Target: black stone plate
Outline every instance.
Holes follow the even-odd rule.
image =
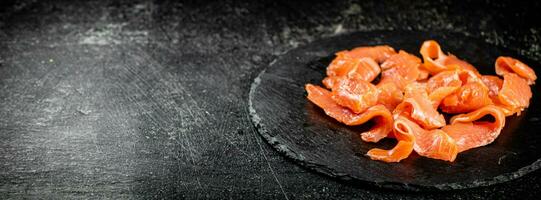
[[[389,44],[397,50],[402,49],[417,55],[423,40],[434,39],[440,42],[444,51],[453,53],[475,65],[482,74],[494,74],[494,62],[498,55],[509,55],[520,59],[534,68],[541,67],[539,63],[520,56],[513,52],[458,33],[429,33],[394,31],[386,32],[360,32],[319,40],[305,46],[291,50],[278,58],[256,78],[252,86],[249,99],[251,117],[260,134],[277,150],[301,165],[326,175],[362,185],[366,183],[380,187],[408,190],[442,190],[459,189],[490,185],[512,180],[541,167],[541,108],[539,83],[533,86],[533,97],[529,108],[519,117],[508,117],[505,127],[495,142],[486,146],[460,153],[453,163],[421,157],[415,154],[399,163],[387,163],[371,160],[364,154],[370,149],[376,147],[390,148],[396,143],[388,138],[376,144],[362,141],[358,133],[369,128],[369,124],[357,127],[349,127],[341,124],[325,115],[323,111],[307,100],[304,85],[308,83],[319,84],[325,74],[325,69],[334,56],[334,52],[359,46]],[[541,75],[538,69],[537,74]]]

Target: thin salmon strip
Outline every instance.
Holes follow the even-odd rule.
[[[452,94],[456,91],[462,86],[462,82],[458,71],[452,70],[454,71],[444,71],[433,76],[428,79],[427,84],[427,91],[429,94],[429,98],[432,102],[435,108],[439,107],[444,98]]]
[[[378,90],[378,99],[377,103],[383,105],[389,110],[394,110],[396,106],[402,102],[403,98],[403,92],[392,82],[385,83],[381,82],[376,86]]]
[[[347,52],[347,54],[353,58],[366,58],[366,57],[374,59],[377,63],[382,63],[387,59],[393,55],[397,53],[396,52],[392,47],[385,45],[381,45],[379,46],[357,47]]]
[[[358,59],[355,59],[348,55],[347,55],[346,51],[341,51],[336,53],[336,56],[327,68],[326,72],[327,76],[344,76],[348,74],[349,72],[353,70],[358,63]]]
[[[445,132],[439,129],[434,129],[434,130],[423,132],[416,132],[415,139],[415,143],[414,150],[420,155],[425,157],[447,161],[452,162],[456,159],[458,152],[458,148],[456,143],[452,137],[451,137]]]
[[[505,116],[502,110],[497,106],[489,105],[469,113],[457,115],[452,118],[449,124],[441,129],[448,134],[455,141],[458,146],[458,151],[462,152],[469,149],[486,145],[493,142],[497,138],[505,124]],[[493,117],[494,121],[479,121],[488,115]]]
[[[420,73],[419,66],[421,64],[421,60],[415,56],[407,53],[401,50],[398,54],[392,56],[384,62],[381,66],[383,70],[380,82],[386,83],[387,82],[392,82],[402,90],[409,84],[416,81],[418,78]]]
[[[483,74],[482,79],[485,84],[489,89],[489,96],[494,104],[501,108],[502,111],[504,112],[505,116],[510,116],[516,113],[520,113],[523,108],[519,106],[515,106],[515,104],[509,103],[507,105],[501,102],[499,93],[503,86],[503,80],[496,76],[488,75],[484,75]],[[507,87],[506,92],[511,91]],[[512,85],[513,84],[507,84],[508,87]],[[505,96],[505,94],[502,95]]]
[[[357,65],[356,65],[354,70],[350,71],[347,75],[348,77],[361,79],[368,82],[372,82],[379,74],[381,71],[380,66],[371,58],[360,58]]]
[[[389,150],[382,149],[378,148],[374,148],[368,151],[367,154],[372,160],[377,160],[387,162],[398,162],[406,158],[410,155],[413,150],[414,144],[414,137],[412,131],[401,129],[403,128],[397,128],[404,124],[407,119],[403,117],[400,117],[394,120],[393,127],[393,134],[398,141],[396,146]]]
[[[508,73],[515,73],[521,77],[526,79],[529,85],[534,84],[537,77],[533,69],[529,67],[529,66],[518,60],[511,57],[510,57],[501,56],[496,59],[495,66],[496,74],[502,76]]]
[[[428,97],[432,103],[433,107],[437,109],[443,100],[448,96],[456,92],[460,87],[461,86],[443,86],[445,87],[440,87],[431,92]]]
[[[493,97],[497,97],[500,89],[501,89],[503,84],[503,80],[496,76],[490,75],[483,75],[482,78],[483,83],[489,88],[489,95],[493,100]]]
[[[456,68],[470,70],[476,73],[478,73],[475,67],[467,62],[462,60],[451,54],[447,55],[442,51],[440,45],[436,41],[432,40],[428,40],[423,43],[420,50],[420,54],[422,55],[424,63],[422,67],[431,73],[433,75],[443,71],[458,69]]]
[[[409,141],[398,141],[397,145],[390,150],[387,150],[376,148],[369,150],[366,155],[370,157],[373,160],[377,160],[385,162],[399,162],[409,156],[413,150],[413,142]]]
[[[450,113],[457,113],[470,112],[486,105],[493,104],[489,96],[489,89],[483,82],[480,76],[470,70],[456,69],[452,71],[443,71],[430,78],[427,83],[427,88],[430,94],[439,89],[438,93],[432,96],[436,105],[440,99],[439,106],[443,112]],[[440,89],[444,87],[452,87],[450,88]],[[443,95],[447,95],[441,99]],[[455,91],[451,93],[452,89]]]
[[[413,135],[414,141],[414,149],[419,155],[431,158],[444,160],[449,161],[454,161],[458,152],[457,146],[454,140],[444,132],[438,129],[431,130],[427,130],[422,128],[418,124],[411,120],[406,117],[400,117],[395,120],[394,128],[396,132],[399,132],[405,135],[407,133]]]
[[[456,70],[452,70],[454,71],[445,71],[437,74],[431,77],[430,78],[427,82],[427,89],[430,94],[439,88],[444,87],[458,87],[462,86],[462,81],[460,77],[460,71]]]
[[[391,113],[382,105],[372,106],[364,112],[359,114],[353,112],[348,108],[338,105],[332,98],[331,92],[321,87],[310,84],[306,84],[305,88],[308,94],[308,99],[313,103],[324,110],[327,115],[337,120],[338,121],[350,126],[360,125],[365,123],[370,120],[374,119],[375,125],[368,131],[361,133],[361,137],[364,141],[371,142],[376,142],[387,136],[392,129],[393,118]]]
[[[334,77],[332,78],[336,79],[332,85],[332,99],[338,104],[345,107],[350,109],[355,113],[359,113],[363,112],[370,107],[374,106],[377,102],[378,98],[378,91],[376,87],[370,83],[358,78]]]
[[[352,58],[347,54],[343,52],[339,52],[336,57],[327,68],[327,76],[344,76],[352,78],[358,78],[370,82],[374,80],[378,76],[381,71],[380,66],[371,58]]]
[[[426,130],[422,128],[415,122],[404,116],[398,116],[394,122],[394,132],[399,142],[392,150],[385,150],[376,148],[371,150],[366,154],[371,157],[371,159],[384,161],[387,162],[397,162],[408,157],[412,149],[416,151],[419,155],[431,158],[449,161],[454,161],[458,152],[458,149],[455,141],[444,132],[438,129],[430,130]]]
[[[488,94],[489,92],[488,88],[481,82],[473,82],[471,83],[467,83],[459,88],[452,94],[444,98],[439,107],[440,107],[443,112],[450,113],[454,114],[459,113],[469,112],[480,108],[486,105],[493,104]]]
[[[426,91],[426,88],[421,85],[417,83],[413,83],[408,85],[405,91],[405,98],[403,102],[399,104],[393,112],[394,117],[397,118],[397,115],[407,116],[426,129],[433,129],[445,126],[446,122],[444,116],[439,113],[433,105]]]
[[[529,106],[529,102],[532,96],[531,90],[526,79],[521,78],[521,77],[514,73],[506,73],[504,76],[504,80],[501,89],[498,94],[498,103],[500,103],[511,110],[517,111],[518,115],[520,115],[520,112]]]
[[[381,69],[386,70],[395,67],[418,67],[421,63],[421,59],[414,55],[408,53],[402,50],[400,50],[398,54],[395,54],[391,56],[381,64]]]

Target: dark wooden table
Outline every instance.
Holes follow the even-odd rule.
[[[87,1],[83,2],[26,0],[22,1],[1,1],[0,9],[0,198],[153,198],[304,199],[334,198],[387,199],[505,199],[523,195],[528,199],[541,195],[541,172],[535,172],[505,184],[462,191],[409,193],[350,186],[299,167],[273,150],[256,132],[248,116],[247,101],[248,91],[253,78],[275,58],[289,49],[305,44],[316,39],[352,31],[393,30],[397,29],[448,32],[461,32],[488,42],[516,50],[537,61],[541,60],[541,27],[539,23],[541,6],[539,2],[415,2],[393,1],[383,3],[373,2],[328,2],[324,3],[287,1],[238,2],[234,1],[207,2],[199,1],[178,3],[157,1]]]

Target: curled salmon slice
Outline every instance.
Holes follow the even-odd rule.
[[[431,93],[442,87],[458,87],[462,86],[462,81],[460,75],[460,71],[454,70],[452,71],[445,71],[437,74],[431,77],[430,78],[427,82],[427,90],[430,94]]]
[[[359,63],[356,67],[355,70],[349,73],[348,72],[348,77],[351,77],[361,79],[368,82],[372,82],[379,74],[381,71],[380,66],[371,58],[361,58],[359,59]]]
[[[451,54],[447,55],[442,51],[440,45],[436,41],[432,40],[428,40],[423,43],[420,50],[420,54],[422,55],[424,63],[422,67],[431,73],[433,75],[443,71],[451,70],[456,69],[464,69],[472,71],[478,73],[475,67],[467,62],[462,60]]]
[[[534,84],[537,78],[535,73],[534,70],[527,65],[520,61],[511,57],[499,56],[496,60],[495,64],[495,68],[496,74],[503,76],[504,74],[511,73],[515,73],[521,77],[526,79],[529,85]]]
[[[498,93],[498,101],[503,107],[516,112],[519,116],[521,111],[522,111],[529,106],[529,102],[532,96],[531,90],[526,79],[522,78],[514,73],[504,73],[504,78],[501,90]]]
[[[324,110],[327,115],[337,120],[338,121],[350,126],[360,125],[365,123],[370,120],[374,120],[375,124],[371,129],[365,132],[361,133],[361,137],[364,141],[371,142],[376,142],[387,136],[392,129],[393,118],[391,113],[382,105],[373,106],[362,113],[355,113],[349,109],[338,104],[333,100],[331,92],[321,87],[310,84],[306,84],[305,88],[308,94],[308,99],[313,103]]]
[[[430,78],[427,82],[427,89],[433,100],[435,105],[439,106],[443,112],[450,113],[460,113],[472,111],[489,104],[493,104],[489,96],[489,89],[483,82],[481,76],[469,70],[457,69],[450,71],[443,71]]]
[[[393,136],[399,141],[396,146],[389,150],[377,148],[374,148],[368,151],[367,154],[372,160],[377,160],[387,162],[398,162],[406,158],[410,155],[413,150],[414,144],[414,137],[412,133],[413,131],[397,128],[406,122],[402,122],[407,119],[403,117],[398,117],[400,118],[396,118],[393,124]]]
[[[393,55],[397,52],[391,47],[387,45],[380,45],[378,46],[377,46],[358,47],[346,52],[347,54],[353,58],[366,58],[366,57],[374,59],[377,63],[382,63],[387,59]]]
[[[336,57],[327,68],[327,75],[332,77],[333,76],[345,76],[351,78],[357,78],[369,82],[373,81],[379,74],[381,71],[380,66],[371,58],[352,58],[347,54],[343,52],[338,52]]]
[[[503,83],[503,80],[496,76],[490,75],[483,75],[482,78],[483,83],[489,88],[489,96],[493,99],[498,96],[499,91],[502,87]]]
[[[505,116],[502,110],[498,106],[492,105],[488,105],[472,112],[464,114],[457,115],[451,118],[450,124],[441,129],[448,134],[456,143],[458,147],[458,151],[461,152],[470,149],[486,145],[493,142],[497,138],[505,124]],[[486,115],[493,117],[493,121],[483,120]]]
[[[499,95],[499,91],[502,89],[503,85],[503,80],[496,76],[490,75],[483,75],[482,79],[485,84],[489,89],[489,96],[491,99],[494,105],[498,106],[501,109],[505,116],[511,116],[516,113],[520,112],[522,110],[518,107],[515,107],[511,105],[506,105],[500,102]]]
[[[396,106],[402,102],[403,98],[403,92],[392,82],[385,83],[381,82],[376,86],[378,90],[378,99],[377,103],[383,105],[389,110],[394,110]]]
[[[406,116],[412,119],[419,124],[424,128],[429,129],[433,129],[445,126],[446,122],[444,116],[440,114],[434,106],[428,95],[426,91],[426,87],[418,83],[411,83],[405,90],[405,99],[397,106],[393,112],[394,117],[397,118],[398,115]]]
[[[358,78],[334,77],[329,77],[330,82],[332,82],[332,92],[331,98],[338,104],[345,107],[351,109],[355,113],[359,113],[363,112],[370,107],[374,106],[377,102],[378,98],[378,91],[376,87],[370,83]]]
[[[443,71],[428,79],[427,84],[427,91],[429,94],[429,99],[433,102],[433,107],[437,108],[442,103],[443,99],[452,94],[458,90],[462,84],[462,82],[458,71]]]
[[[354,59],[345,53],[348,51],[341,51],[336,53],[336,56],[326,69],[326,72],[327,76],[343,76],[347,75],[350,71],[354,69],[357,64],[358,60],[359,59]]]
[[[496,76],[490,75],[482,75],[482,80],[489,89],[489,96],[491,99],[494,105],[498,106],[501,109],[505,116],[510,116],[518,112],[520,112],[520,108],[519,108],[501,103],[499,99],[499,91],[502,89],[503,85],[503,80]]]
[[[414,139],[414,149],[419,155],[431,158],[444,160],[449,161],[454,161],[458,152],[457,146],[454,140],[444,132],[438,129],[428,130],[422,128],[418,124],[411,120],[406,117],[400,117],[395,120],[395,126],[394,124],[395,131],[404,134],[411,134]]]
[[[461,113],[473,111],[486,105],[493,104],[488,94],[488,89],[483,83],[479,82],[473,82],[471,83],[467,83],[459,88],[452,94],[444,98],[440,105],[441,111],[448,113]]]
[[[428,98],[431,100],[433,107],[437,109],[441,103],[446,97],[451,95],[457,91],[460,87],[461,86],[448,86],[444,87],[441,87],[436,89],[430,93]]]
[[[371,159],[384,161],[387,162],[398,162],[403,159],[408,157],[412,150],[415,150],[419,155],[431,158],[449,161],[454,161],[458,152],[457,146],[454,140],[444,132],[438,129],[430,130],[425,130],[416,123],[405,116],[399,116],[395,119],[393,127],[395,135],[399,142],[392,150],[385,150],[376,148],[371,150],[366,154],[371,157]]]
[[[384,62],[381,66],[383,70],[380,82],[386,83],[387,82],[392,82],[402,90],[409,84],[416,81],[418,78],[420,73],[419,66],[421,64],[421,60],[415,56],[407,53],[401,50],[399,53],[392,56]]]
[[[389,150],[382,149],[378,148],[374,148],[368,151],[366,155],[370,157],[373,160],[377,160],[387,162],[399,162],[409,156],[413,150],[413,142],[409,141],[399,140],[396,146]]]
[[[400,50],[398,54],[395,54],[391,56],[387,59],[381,65],[381,69],[386,70],[395,67],[418,67],[421,63],[421,59],[417,57],[402,50]]]

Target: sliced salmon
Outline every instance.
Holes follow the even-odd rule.
[[[490,96],[492,100],[493,98],[498,96],[499,91],[502,87],[503,83],[503,80],[496,76],[490,75],[483,75],[482,78],[483,83],[489,88],[489,96]]]
[[[338,52],[336,57],[327,68],[327,75],[331,77],[334,76],[345,76],[351,78],[358,78],[370,82],[374,80],[378,76],[381,71],[379,64],[371,58],[354,58],[343,52]]]
[[[484,75],[482,79],[485,84],[489,89],[490,90],[488,95],[494,104],[501,108],[501,109],[505,115],[506,116],[510,116],[521,111],[522,108],[519,106],[515,106],[514,104],[508,103],[508,105],[505,104],[500,101],[500,97],[499,93],[503,86],[503,80],[496,76],[488,75]],[[513,85],[508,83],[507,86],[508,87],[512,86]],[[506,88],[506,92],[508,92],[510,88]]]
[[[419,66],[421,64],[421,60],[415,56],[407,53],[401,50],[399,53],[392,56],[384,62],[381,66],[383,70],[380,82],[386,83],[387,82],[392,82],[402,90],[409,84],[416,81],[418,78],[420,73]]]
[[[418,67],[421,63],[421,59],[414,55],[408,53],[402,50],[400,50],[398,54],[395,54],[391,56],[387,59],[381,65],[381,69],[386,70],[395,67]]]
[[[348,73],[348,77],[351,77],[361,79],[368,82],[371,82],[380,74],[381,70],[379,65],[371,58],[360,58],[358,63],[354,71]]]
[[[370,107],[374,106],[377,102],[378,98],[378,91],[376,87],[370,83],[365,81],[360,78],[333,77],[332,77],[331,80],[334,79],[332,85],[332,98],[336,103],[349,109],[355,113],[359,113],[363,112]]]
[[[502,110],[498,106],[488,105],[472,112],[455,116],[451,119],[450,124],[442,128],[456,143],[458,146],[458,151],[461,152],[469,149],[486,145],[494,141],[498,136],[505,123],[505,116]],[[488,115],[492,117],[494,121],[483,121],[482,118]]]
[[[376,142],[386,137],[398,140],[396,146],[391,149],[373,148],[366,153],[371,159],[387,162],[398,162],[408,157],[414,151],[421,156],[453,162],[459,152],[489,144],[497,138],[505,124],[505,116],[518,114],[528,107],[532,94],[530,87],[537,79],[534,70],[520,61],[510,57],[500,57],[495,61],[496,73],[501,76],[482,75],[469,63],[449,53],[444,53],[438,43],[432,40],[423,42],[420,51],[423,60],[402,50],[397,53],[392,47],[384,46],[359,47],[351,50],[338,52],[335,58],[327,68],[327,76],[322,82],[328,89],[309,84],[305,86],[310,101],[324,110],[327,115],[346,125],[353,126],[364,124],[368,121],[374,121],[375,125],[370,130],[360,133],[363,141]],[[438,110],[455,115],[447,125],[443,115]],[[381,73],[380,81],[375,85],[371,84]]]
[[[444,112],[453,114],[458,113],[469,112],[480,108],[486,105],[493,104],[488,94],[489,92],[488,88],[481,82],[471,82],[463,85],[450,95],[444,98],[440,105],[441,110]]]
[[[396,106],[402,102],[403,98],[403,92],[392,82],[385,83],[381,82],[376,86],[378,90],[378,99],[377,103],[383,105],[389,110],[394,110]]]
[[[433,105],[426,91],[426,87],[417,83],[413,83],[408,85],[405,91],[405,99],[397,106],[393,112],[395,119],[399,115],[406,116],[412,119],[421,126],[426,129],[433,129],[445,126],[446,123],[443,115],[441,115]]]
[[[327,77],[328,76],[344,76],[353,69],[357,64],[358,59],[354,59],[346,53],[348,51],[340,51],[335,54],[336,56],[329,65],[326,70]]]
[[[414,137],[412,131],[407,131],[409,130],[404,131],[398,128],[402,124],[408,122],[403,122],[404,120],[408,120],[403,117],[400,117],[394,120],[393,127],[393,134],[398,141],[396,146],[389,150],[382,149],[378,148],[374,148],[368,151],[367,154],[372,160],[378,160],[386,162],[398,162],[406,158],[410,155],[413,150],[414,144]]]
[[[449,161],[454,161],[458,152],[457,146],[453,139],[444,132],[438,129],[430,130],[425,130],[416,123],[405,116],[398,116],[394,122],[394,132],[399,142],[392,150],[372,149],[366,154],[375,160],[381,160],[387,162],[397,162],[408,157],[412,150],[415,150],[419,155],[431,158]]]
[[[457,68],[462,69],[470,70],[476,73],[479,73],[474,66],[462,60],[451,54],[447,55],[442,51],[440,45],[436,41],[432,40],[428,40],[423,43],[420,50],[420,54],[422,55],[424,63],[422,67],[431,73],[433,75],[438,73],[442,71],[452,70]]]
[[[443,71],[430,78],[427,83],[427,88],[435,103],[434,105],[438,104],[439,99],[439,106],[443,112],[450,113],[456,113],[469,112],[489,104],[493,104],[489,96],[489,89],[483,82],[480,76],[470,70],[456,69],[451,71]]]
[[[347,125],[354,126],[363,124],[370,120],[374,120],[375,124],[371,129],[365,132],[361,133],[361,137],[364,141],[371,142],[376,142],[387,136],[392,129],[393,118],[391,112],[381,105],[372,106],[364,112],[359,114],[353,112],[349,109],[338,104],[333,100],[331,92],[321,87],[310,84],[306,84],[305,88],[308,94],[308,99],[313,103],[324,110],[327,115]]]
[[[378,148],[374,148],[368,151],[366,155],[370,157],[373,160],[377,160],[387,162],[399,162],[409,156],[413,150],[413,143],[414,142],[410,141],[399,140],[396,146],[391,149],[392,150],[387,150]]]
[[[346,52],[348,55],[354,58],[366,58],[366,57],[374,59],[377,63],[382,63],[387,59],[393,55],[397,52],[391,47],[387,45],[380,45],[378,46],[377,46],[358,47]]]
[[[519,116],[521,114],[519,113],[529,106],[529,102],[532,96],[532,93],[527,80],[521,77],[514,73],[505,73],[502,87],[498,94],[498,103],[501,103],[506,108],[516,112]]]
[[[534,70],[527,65],[520,61],[511,57],[510,57],[501,56],[496,59],[495,66],[496,74],[503,76],[504,74],[511,73],[515,73],[521,77],[526,79],[529,85],[534,84],[537,78],[535,73]]]

